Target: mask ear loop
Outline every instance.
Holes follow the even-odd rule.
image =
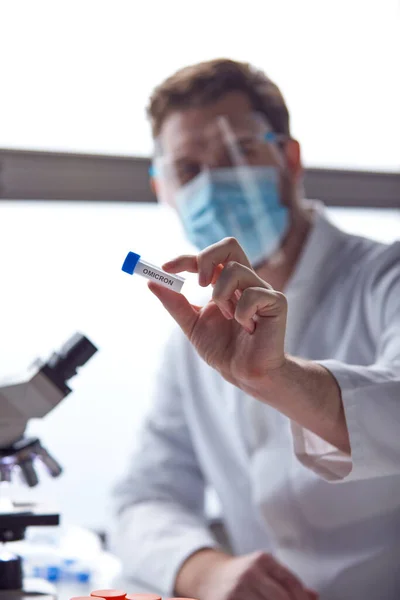
[[[154,161],[150,166],[148,170],[149,179],[150,181],[150,186],[152,191],[154,195],[158,198],[159,194],[158,189],[158,184],[156,174],[157,172],[154,163]]]

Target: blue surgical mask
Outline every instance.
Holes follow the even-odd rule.
[[[180,189],[176,197],[177,206],[185,232],[190,242],[200,250],[227,237],[234,236],[243,248],[252,265],[256,265],[269,257],[279,248],[289,223],[288,209],[281,204],[279,194],[279,172],[277,168],[268,166],[245,166],[232,168],[221,168],[205,171]]]

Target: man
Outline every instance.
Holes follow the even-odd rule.
[[[159,199],[176,207],[188,237],[200,249],[198,255],[180,257],[163,266],[168,272],[197,272],[200,286],[212,288],[212,299],[201,308],[191,305],[184,296],[150,283],[150,287],[180,327],[168,346],[157,382],[154,405],[126,480],[118,487],[119,525],[117,546],[128,574],[171,594],[217,600],[304,600],[320,594],[321,599],[394,600],[400,592],[400,243],[388,246],[341,232],[328,221],[321,206],[302,198],[300,145],[290,137],[288,112],[279,90],[264,74],[247,65],[227,60],[215,60],[180,70],[154,91],[149,110],[156,142],[154,181]],[[207,529],[204,513],[204,487],[216,489],[233,553],[220,549]]]

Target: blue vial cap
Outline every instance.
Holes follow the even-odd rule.
[[[126,257],[122,266],[122,271],[132,275],[133,274],[137,264],[140,259],[140,255],[137,254],[133,252],[129,252]]]
[[[90,572],[82,571],[77,573],[77,581],[84,583],[86,583],[90,581]]]

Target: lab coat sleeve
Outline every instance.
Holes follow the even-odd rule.
[[[379,287],[370,292],[370,314],[374,316],[379,329],[375,364],[368,366],[351,365],[335,360],[317,361],[331,372],[340,386],[352,454],[347,455],[309,431],[292,422],[292,429],[295,453],[300,462],[328,481],[345,481],[366,479],[400,474],[400,266],[400,259],[396,267],[379,279]]]
[[[173,339],[165,350],[162,366],[156,379],[155,396],[151,411],[145,423],[126,477],[116,488],[114,496],[116,502],[117,522],[112,538],[113,551],[121,558],[125,575],[143,583],[151,589],[173,596],[175,579],[180,567],[189,556],[199,549],[218,546],[208,529],[204,511],[205,485],[192,443],[185,419],[184,402],[176,374],[177,366],[182,359],[176,355]]]

